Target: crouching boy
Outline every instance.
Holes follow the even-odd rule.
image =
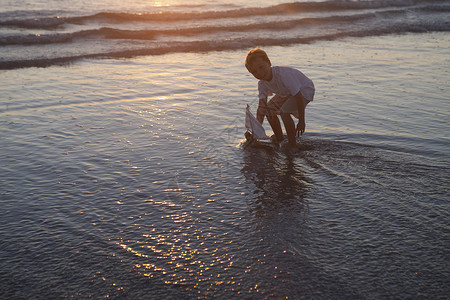
[[[248,71],[258,80],[259,103],[257,111],[257,118],[261,125],[265,117],[266,117],[274,133],[276,141],[283,141],[283,134],[278,115],[282,115],[281,116],[288,138],[289,145],[296,146],[296,135],[303,134],[305,130],[305,109],[307,104],[313,100],[315,90],[313,82],[299,70],[288,67],[272,66],[266,52],[258,48],[249,51],[245,61],[245,65]],[[293,115],[299,120],[296,127],[291,115]],[[268,103],[268,97],[274,95]]]

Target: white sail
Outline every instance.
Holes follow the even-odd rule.
[[[263,127],[257,120],[251,112],[250,109],[249,105],[247,105],[245,123],[246,128],[250,131],[252,132],[254,138],[257,139],[269,139],[269,137],[267,136]]]

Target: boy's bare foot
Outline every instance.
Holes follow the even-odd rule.
[[[282,137],[280,138],[282,139],[277,138],[275,134],[273,135],[272,135],[270,139],[271,139],[272,143],[278,144],[282,141],[284,140],[284,136]]]

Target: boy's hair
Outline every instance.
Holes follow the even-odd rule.
[[[267,53],[263,50],[257,47],[248,52],[245,61],[245,65],[247,68],[248,69],[251,63],[257,58],[261,58],[266,61],[270,63],[271,63],[269,58],[268,57]]]

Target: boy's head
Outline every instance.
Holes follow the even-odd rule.
[[[270,81],[272,78],[271,62],[264,50],[256,48],[249,51],[245,61],[245,65],[248,71],[256,78],[260,80]]]

